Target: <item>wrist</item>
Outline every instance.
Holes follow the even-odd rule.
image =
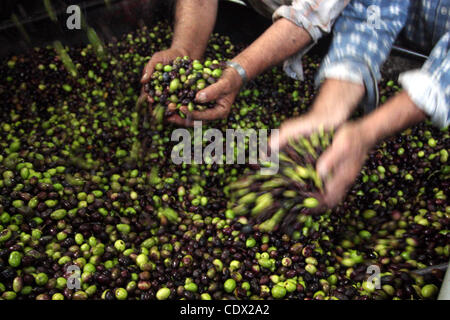
[[[379,139],[379,135],[375,129],[373,122],[370,118],[370,116],[366,116],[360,120],[354,122],[354,125],[356,129],[356,131],[355,135],[360,137],[360,138],[367,147],[367,148],[371,148],[372,147],[377,143]]]
[[[247,58],[244,53],[241,53],[230,61],[235,62],[239,64],[245,72],[247,80],[247,81],[251,79],[252,77],[250,67],[250,62],[249,64],[250,59]]]
[[[222,78],[228,80],[228,83],[231,90],[229,91],[239,90],[244,84],[243,79],[235,68],[228,66],[224,71]]]
[[[312,107],[312,112],[326,118],[327,123],[336,127],[343,123],[348,119],[360,100],[364,96],[365,90],[364,86],[347,81],[332,79],[327,79],[322,86],[318,95]]]
[[[312,107],[312,109],[308,112],[306,116],[313,121],[318,123],[324,127],[324,129],[334,129],[338,127],[347,120],[350,115],[350,111],[348,111],[344,108],[336,106],[318,105]]]
[[[181,44],[177,44],[175,43],[171,45],[170,49],[175,51],[179,54],[178,55],[182,57],[187,56],[194,60],[199,60],[201,59],[201,55],[195,53],[195,50],[187,46]]]
[[[246,71],[245,68],[243,68],[241,64],[234,59],[232,60],[227,62],[227,64],[226,73],[229,74],[231,82],[230,85],[235,88],[241,88],[248,80],[248,76]]]
[[[236,73],[239,77],[241,81],[240,85],[245,85],[248,81],[248,77],[247,72],[242,66],[240,63],[235,60],[230,60],[232,61],[227,61],[226,64],[227,66],[235,71],[234,73]]]

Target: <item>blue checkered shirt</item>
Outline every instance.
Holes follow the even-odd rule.
[[[329,51],[322,64],[317,77],[318,85],[324,78],[335,78],[364,84],[366,88],[365,110],[369,111],[375,108],[377,104],[377,83],[381,78],[380,67],[387,58],[394,42],[399,36],[403,37],[418,49],[430,52],[429,57],[421,69],[413,70],[400,74],[399,82],[415,104],[430,116],[433,122],[442,127],[448,126],[450,115],[449,103],[450,99],[450,0],[353,0],[347,6],[336,21],[333,32],[333,40]]]

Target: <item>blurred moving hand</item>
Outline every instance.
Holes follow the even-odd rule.
[[[324,180],[325,184],[325,204],[330,207],[335,206],[342,198],[360,171],[366,155],[371,145],[363,139],[363,131],[358,123],[344,123],[356,107],[358,102],[363,97],[365,90],[363,85],[336,79],[327,79],[323,84],[317,97],[311,109],[306,115],[285,121],[280,128],[279,139],[271,139],[269,145],[271,152],[276,152],[281,149],[292,139],[297,139],[301,136],[307,136],[320,129],[329,130],[340,128],[334,136],[332,145],[322,154],[317,163],[317,170]]]
[[[320,112],[315,111],[311,111],[303,116],[295,118],[289,119],[283,122],[280,128],[278,141],[275,139],[270,139],[269,143],[269,147],[272,152],[276,152],[286,146],[290,140],[294,140],[299,138],[301,136],[308,136],[312,133],[320,128],[327,130],[333,128],[334,122],[332,118]]]
[[[336,132],[333,139],[332,145],[325,150],[317,162],[316,169],[325,183],[325,190],[324,201],[327,206],[333,207],[341,201],[361,170],[368,153],[377,142],[427,118],[427,116],[412,100],[406,91],[401,92],[371,113],[356,121],[344,123]],[[316,129],[317,121],[310,115],[316,112],[314,108],[309,114],[300,118],[287,121],[282,127],[280,133],[285,144],[289,138],[296,138],[300,135],[307,135]],[[320,125],[324,126],[323,121],[319,121]],[[353,96],[354,99],[362,93]],[[327,118],[333,118],[332,113]]]
[[[311,109],[303,116],[287,120],[281,125],[279,135],[279,143],[272,139],[269,143],[270,149],[273,151],[281,150],[287,144],[290,139],[296,139],[301,135],[307,136],[321,128],[325,130],[329,130],[337,128],[348,119],[352,112],[356,107],[359,100],[363,97],[365,90],[364,86],[347,81],[332,79],[327,79],[323,84],[317,97]]]
[[[344,197],[349,188],[353,183],[359,174],[364,163],[367,155],[372,145],[364,138],[365,136],[360,124],[357,122],[349,122],[341,127],[334,136],[332,144],[321,156],[318,160],[316,168],[319,174],[325,182],[325,193],[324,200],[327,206],[333,207],[339,203]]]

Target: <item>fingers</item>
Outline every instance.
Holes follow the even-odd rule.
[[[137,102],[137,104],[138,108],[139,108],[144,105],[147,105],[148,99],[147,95],[145,93],[141,93],[141,94],[138,99]]]
[[[311,129],[311,127],[307,122],[305,118],[298,118],[294,119],[291,119],[284,122],[280,127],[278,141],[271,138],[269,141],[269,146],[271,151],[277,151],[283,148],[288,143],[290,139],[297,138],[302,135],[308,134]]]
[[[297,126],[301,126],[301,122],[300,122],[293,119],[285,122],[284,122],[280,128],[279,136],[278,141],[278,145],[275,145],[274,141],[271,138],[271,142],[270,146],[271,150],[275,151],[283,148],[288,142],[290,138],[293,138],[297,136],[299,130]]]
[[[166,50],[155,53],[145,67],[143,71],[143,75],[141,79],[141,83],[146,83],[150,80],[151,76],[153,73],[157,64],[160,63],[164,65],[169,63],[177,57],[179,56],[183,56],[183,53],[178,50],[173,49],[170,49]]]
[[[359,173],[364,162],[364,157],[365,151],[360,149],[358,142],[359,136],[350,131],[349,127],[345,127],[338,131],[332,144],[322,155],[317,161],[316,170],[325,182],[325,190],[324,201],[329,207],[333,207],[339,203],[345,195],[347,191],[354,181]]]
[[[207,109],[203,111],[189,111],[186,106],[182,106],[180,109],[183,113],[195,120],[200,120],[209,121],[221,119],[225,119],[228,115],[230,111],[232,103],[234,100],[234,95],[228,95],[218,99],[215,107]]]
[[[187,127],[191,127],[193,126],[193,122],[189,117],[185,119],[181,118],[179,115],[175,114],[165,119],[169,122],[178,126]]]
[[[217,82],[198,92],[196,96],[196,100],[200,103],[204,103],[209,102],[216,100],[221,96],[229,93],[229,86],[227,81],[222,79]]]
[[[144,69],[143,71],[143,75],[141,79],[141,83],[143,84],[148,82],[150,79],[151,75],[152,75],[156,65],[158,63],[156,57],[153,57],[147,64]]]
[[[340,153],[336,149],[334,145],[331,145],[328,149],[327,148],[318,160],[316,165],[316,169],[319,175],[324,179],[325,183],[325,190],[324,201],[328,207],[332,207],[337,204],[342,196],[345,192],[348,185],[348,176],[344,167],[339,165],[340,157]]]
[[[217,106],[217,107],[209,109],[207,109],[203,111],[188,111],[187,107],[181,107],[180,110],[189,117],[190,117],[195,120],[199,120],[210,121],[215,120],[222,119],[226,117],[228,113],[222,106]]]
[[[146,83],[150,80],[151,76],[153,73],[157,64],[159,63],[166,64],[170,62],[172,58],[172,54],[171,54],[167,51],[162,51],[154,54],[143,70],[143,75],[141,79],[141,83],[145,84]]]
[[[347,165],[341,165],[343,166],[338,166],[333,175],[326,183],[326,188],[324,197],[324,201],[327,206],[331,208],[337,205],[345,195],[349,187],[352,183],[356,176],[353,169],[348,167]]]
[[[341,157],[341,153],[336,149],[338,149],[336,145],[338,142],[336,139],[335,141],[330,147],[325,150],[318,160],[316,165],[316,169],[319,175],[320,176],[324,179],[336,168],[339,162]]]
[[[174,115],[168,118],[167,121],[181,126],[193,126],[193,120],[200,120],[209,121],[226,118],[228,115],[237,92],[231,92],[231,88],[229,80],[226,78],[226,74],[224,73],[225,78],[221,78],[217,83],[211,85],[197,93],[196,97],[196,101],[200,103],[207,103],[215,100],[217,105],[213,108],[210,108],[203,111],[189,111],[186,106],[182,106],[179,110],[187,116],[187,119],[184,119],[178,115]],[[144,83],[149,80],[157,63],[166,58],[164,57],[159,58],[159,54],[155,54],[154,56],[144,69],[143,76],[140,82]],[[153,103],[152,98],[147,95],[147,99],[149,103]]]

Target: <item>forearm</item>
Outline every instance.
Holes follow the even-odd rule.
[[[309,44],[312,40],[308,32],[304,29],[299,27],[290,21],[284,18],[278,20],[245,50],[233,59],[241,65],[246,71],[249,79],[254,78],[268,68],[278,64],[285,60]]]
[[[364,95],[365,91],[364,85],[342,80],[332,79],[326,79],[322,85],[319,93],[309,113],[319,117],[328,118],[327,123],[332,126],[337,126],[348,119]]]
[[[362,132],[365,140],[369,145],[374,145],[379,141],[421,121],[425,120],[426,114],[414,104],[406,92],[401,92],[382,106],[361,120],[360,124],[363,128]]]
[[[205,50],[216,20],[218,4],[218,0],[178,0],[176,4],[174,34],[172,44],[172,48],[177,48],[183,51],[193,59],[201,59]]]

